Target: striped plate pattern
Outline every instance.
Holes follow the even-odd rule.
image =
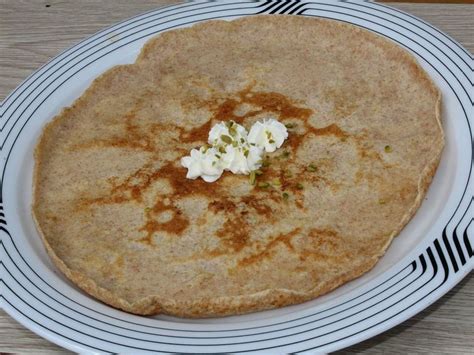
[[[410,15],[380,4],[356,1],[327,2],[286,0],[282,1],[253,1],[195,2],[161,8],[130,19],[99,32],[60,54],[35,72],[4,100],[0,108],[0,276],[0,304],[5,311],[31,330],[56,343],[77,352],[103,353],[238,352],[264,352],[273,353],[334,351],[373,336],[405,320],[437,300],[473,269],[474,215],[472,166],[473,150],[473,57],[461,46],[436,28]],[[66,281],[50,263],[32,226],[28,202],[31,198],[31,153],[43,123],[63,106],[68,105],[85,89],[95,75],[113,65],[132,61],[143,43],[152,36],[164,31],[211,19],[227,19],[256,14],[286,14],[334,19],[360,26],[390,39],[412,52],[441,88],[444,101],[443,113],[447,144],[440,168],[442,176],[440,185],[449,185],[432,202],[439,212],[420,236],[416,245],[385,271],[326,301],[307,306],[265,312],[255,315],[203,321],[180,320],[170,317],[144,318],[120,312],[91,299]]]

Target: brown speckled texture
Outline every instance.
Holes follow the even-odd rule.
[[[287,305],[312,299],[368,271],[384,253],[393,238],[417,210],[438,164],[443,144],[443,133],[439,119],[440,92],[410,54],[389,41],[358,28],[333,21],[287,16],[259,16],[230,21],[214,21],[162,34],[147,43],[135,64],[115,67],[96,79],[84,95],[47,125],[36,149],[33,214],[47,250],[58,267],[75,283],[95,297],[115,307],[138,314],[168,313],[180,316],[197,317],[237,314]],[[178,162],[193,147],[203,144],[212,123],[231,118],[249,127],[255,120],[271,116],[295,125],[283,148],[267,157],[270,164],[257,181],[272,183],[270,188],[251,187],[246,176],[228,174],[213,184],[185,179],[186,170]]]

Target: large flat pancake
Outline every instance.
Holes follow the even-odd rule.
[[[443,133],[439,118],[440,92],[410,54],[386,39],[356,27],[334,21],[291,16],[258,16],[229,21],[212,21],[163,34],[147,42],[135,64],[114,67],[95,80],[91,87],[73,104],[46,126],[36,149],[33,213],[49,255],[67,277],[87,292],[110,305],[137,314],[165,313],[190,317],[236,314],[302,302],[327,292],[371,269],[419,206],[437,166],[443,145]],[[205,142],[211,125],[219,121],[233,119],[248,128],[257,120],[272,117],[294,126],[282,148],[268,156],[269,165],[257,181],[271,183],[268,188],[250,185],[247,176],[227,173],[215,183],[185,179],[186,170],[179,165],[180,158]]]

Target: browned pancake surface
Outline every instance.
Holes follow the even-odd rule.
[[[115,67],[96,79],[84,95],[47,125],[36,149],[33,213],[50,256],[70,279],[92,295],[113,306],[138,314],[168,313],[183,316],[210,316],[242,313],[296,303],[316,297],[369,270],[384,253],[391,240],[415,213],[436,169],[443,144],[443,134],[439,119],[439,92],[411,55],[391,42],[366,31],[333,21],[287,16],[257,16],[228,22],[212,21],[181,30],[167,32],[147,42],[135,64]],[[250,185],[247,176],[226,173],[215,183],[187,179],[178,161],[192,149],[205,143],[210,127],[221,120],[235,120],[248,128],[257,120],[270,117],[294,126],[282,148],[269,155],[255,186]]]

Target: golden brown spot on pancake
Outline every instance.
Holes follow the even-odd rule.
[[[212,119],[219,121],[226,121],[233,120],[240,124],[243,120],[245,116],[237,116],[235,112],[237,108],[241,103],[233,98],[227,98],[220,104],[216,108],[213,113]]]
[[[219,237],[226,247],[231,249],[235,252],[237,252],[244,248],[247,244],[249,237],[249,228],[248,223],[246,223],[240,218],[234,218],[226,220],[226,221],[221,229],[218,230],[216,234]]]
[[[264,179],[279,180],[280,186],[274,186],[264,191],[256,191],[235,201],[226,194],[221,179],[211,184],[200,179],[192,180],[186,178],[186,170],[173,161],[165,161],[160,168],[152,167],[159,158],[151,139],[153,130],[168,129],[177,129],[181,142],[206,142],[212,124],[218,121],[232,120],[242,123],[245,119],[261,113],[271,113],[283,122],[288,119],[296,120],[299,132],[291,131],[287,143],[293,155],[303,140],[310,134],[318,136],[334,136],[340,139],[348,138],[348,134],[335,124],[320,128],[312,127],[308,121],[313,112],[280,93],[272,92],[255,92],[249,87],[228,97],[209,100],[198,104],[205,104],[211,113],[210,120],[190,130],[179,127],[163,127],[155,125],[142,134],[134,121],[138,119],[135,112],[129,113],[125,119],[125,135],[110,142],[100,144],[115,144],[115,146],[134,147],[155,153],[144,166],[120,181],[113,179],[108,180],[111,187],[107,196],[83,201],[85,205],[100,204],[117,204],[132,201],[142,203],[144,194],[157,179],[167,179],[173,192],[159,196],[151,210],[145,212],[146,222],[138,231],[147,233],[142,241],[152,245],[153,234],[161,231],[176,235],[182,234],[190,224],[189,219],[174,205],[163,204],[165,197],[175,202],[190,196],[206,196],[210,202],[208,206],[209,210],[215,213],[222,212],[227,216],[233,216],[232,221],[227,221],[217,235],[229,252],[233,253],[240,250],[249,243],[248,232],[249,226],[246,216],[253,211],[270,223],[276,212],[267,201],[277,204],[286,202],[281,198],[282,191],[289,191],[296,206],[304,210],[304,190],[297,187],[299,182],[313,185],[321,182],[330,183],[315,172],[309,176],[304,167],[295,167],[294,175],[290,178],[283,174],[288,159],[283,159],[264,170]],[[170,219],[165,222],[157,220],[164,211],[170,213]],[[273,245],[286,239],[277,238]],[[247,111],[238,110],[245,104]],[[218,255],[225,251],[218,250]],[[204,219],[200,223],[207,223]]]
[[[271,217],[272,213],[272,208],[263,202],[263,201],[267,200],[265,198],[261,199],[256,198],[256,196],[251,195],[249,196],[245,196],[241,198],[241,201],[246,205],[244,206],[249,207],[255,210],[259,215],[263,215],[267,218]]]
[[[238,93],[238,94],[242,103],[248,103],[260,107],[263,112],[270,112],[278,115],[279,119],[282,120],[293,118],[302,120],[306,120],[313,114],[313,110],[306,108],[296,106],[294,102],[282,94],[274,92],[252,92],[250,87]]]
[[[215,213],[221,212],[230,213],[234,212],[236,209],[236,204],[232,201],[228,199],[224,198],[220,198],[219,200],[215,200],[210,202],[208,206],[208,209]]]
[[[323,136],[332,135],[338,138],[347,138],[349,135],[341,129],[338,125],[334,124],[330,124],[330,125],[320,128],[311,127],[307,128],[309,132],[314,134],[318,136]]]
[[[338,138],[341,142],[346,142],[349,137],[349,134],[342,130],[338,125],[334,123],[324,127],[318,128],[311,126],[307,121],[303,121],[305,132],[304,133],[294,132],[290,132],[288,139],[288,145],[294,150],[292,151],[297,151],[299,147],[303,141],[309,134],[313,134],[317,136],[334,136]]]
[[[145,211],[146,221],[145,225],[140,228],[139,231],[146,231],[146,236],[139,240],[148,244],[152,244],[153,233],[163,231],[172,234],[180,236],[185,229],[189,226],[189,220],[183,216],[182,211],[171,203],[170,205],[166,204],[161,200],[157,200],[151,209]],[[163,222],[158,222],[154,217],[166,211],[172,211],[172,217],[169,221]]]
[[[338,250],[338,247],[342,241],[341,240],[339,235],[336,231],[329,229],[311,229],[305,242],[306,242],[302,250],[299,251],[300,256],[300,260],[305,261],[308,257],[315,258],[326,258],[330,256],[338,256],[333,254]]]
[[[194,128],[189,131],[187,131],[180,127],[178,127],[180,130],[180,135],[179,137],[181,142],[187,143],[196,142],[207,142],[209,132],[211,128],[212,120],[210,120],[198,127]]]
[[[286,234],[280,234],[264,246],[262,250],[256,253],[244,258],[238,262],[238,266],[248,266],[255,263],[259,262],[266,258],[270,257],[272,255],[272,251],[277,245],[281,243],[285,245],[291,252],[295,250],[291,242],[292,238],[296,236],[302,230],[299,228],[297,228]]]
[[[307,108],[296,106],[295,102],[283,95],[275,92],[252,92],[252,86],[248,86],[247,88],[225,98],[216,98],[197,104],[200,106],[206,106],[212,115],[207,122],[189,131],[179,128],[181,132],[180,139],[184,142],[203,142],[207,141],[209,131],[213,123],[220,121],[226,121],[233,120],[241,125],[244,120],[262,113],[271,113],[277,115],[280,120],[292,118],[306,121],[311,115],[313,111]],[[250,110],[243,114],[237,114],[238,108],[246,103],[260,108],[256,110]]]

